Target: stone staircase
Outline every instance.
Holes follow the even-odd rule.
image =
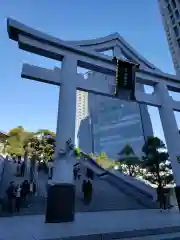
[[[95,173],[95,178],[93,181],[93,197],[91,202],[88,206],[84,204],[83,200],[83,196],[81,188],[84,177],[82,172],[82,176],[80,180],[75,180],[76,190],[76,204],[75,206],[76,212],[85,212],[100,211],[121,210],[144,209],[152,209],[160,207],[150,200],[143,196],[139,195],[139,198],[136,197],[137,193],[132,187],[132,189],[123,182],[118,180],[110,175],[105,175],[99,178],[99,174],[103,171],[99,172],[92,168]],[[29,199],[29,208],[23,208],[20,213],[15,215],[39,214],[43,214],[45,212],[47,192],[47,188],[48,178],[47,174],[41,172],[36,174],[37,190],[37,194]],[[4,187],[4,191],[6,189],[10,181],[14,180],[15,184],[19,184],[26,179],[29,180],[29,171],[26,171],[25,177],[18,177],[15,175],[16,171],[16,167],[13,162],[9,162],[6,169],[6,181],[6,187]],[[81,168],[92,167],[92,164],[84,161]]]
[[[29,169],[26,169],[24,177],[17,176],[17,173],[16,169],[17,165],[12,161],[10,160],[6,162],[4,172],[1,183],[0,190],[0,196],[2,200],[3,198],[3,207],[6,206],[6,190],[8,187],[10,182],[13,181],[14,181],[15,185],[22,184],[23,181],[25,180],[29,180]],[[38,180],[37,189],[37,193],[36,195],[29,198],[28,201],[28,206],[24,208],[21,209],[20,213],[16,213],[15,215],[23,215],[32,213],[36,212],[38,213],[42,213],[42,211],[40,210],[41,211],[37,210],[42,208],[41,207],[41,205],[44,201],[45,202],[46,191],[47,179],[47,175],[46,178],[40,175],[40,178],[37,174],[37,182]],[[0,210],[0,216],[8,216],[7,210],[4,211],[6,212],[1,212]]]
[[[99,176],[101,177],[99,178],[104,180],[120,191],[124,193],[128,196],[137,201],[138,203],[146,208],[152,209],[156,209],[159,208],[159,204],[155,201],[154,200],[152,196],[145,191],[134,186],[135,185],[130,184],[126,181],[125,181],[121,178],[119,178],[113,173],[109,171],[104,170],[103,168],[96,163],[93,159],[89,158],[89,156],[84,153],[83,152],[82,158],[81,156],[80,162],[83,166],[84,165],[89,168]],[[85,157],[89,159],[87,160],[83,160],[86,158]]]

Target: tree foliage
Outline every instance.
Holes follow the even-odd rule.
[[[98,154],[94,154],[92,153],[85,155],[87,154],[83,154],[80,148],[76,148],[74,152],[77,159],[80,159],[82,155],[84,158],[84,160],[88,160],[88,157],[93,158],[96,162],[99,165],[103,168],[106,169],[110,169],[114,167],[115,165],[115,161],[111,159],[109,159],[105,152],[102,152]]]
[[[128,143],[122,150],[119,154],[119,158],[117,162],[119,165],[120,170],[126,173],[131,176],[136,176],[139,171],[140,164],[141,164],[140,160],[135,154],[132,148]]]
[[[100,152],[99,154],[95,154],[91,153],[90,152],[89,157],[94,159],[98,165],[99,165],[103,168],[106,169],[110,169],[114,167],[115,165],[115,161],[111,159],[109,159],[105,152]]]
[[[46,161],[52,160],[55,149],[55,133],[47,129],[41,129],[36,132],[31,132],[25,131],[25,129],[21,126],[19,126],[16,128],[11,129],[8,133],[9,137],[6,142],[4,148],[7,153],[12,156],[20,156],[22,157],[26,151],[28,152],[28,156],[30,159],[34,155],[36,155],[36,157],[39,161],[42,158]]]
[[[12,156],[23,156],[24,152],[24,144],[27,140],[29,137],[33,135],[33,133],[25,131],[23,127],[21,126],[16,127],[18,128],[14,128],[10,130],[8,134],[9,136],[6,142],[6,149],[7,153],[11,155]]]
[[[159,138],[155,137],[149,137],[143,147],[143,151],[145,155],[143,158],[143,167],[145,168],[146,172],[144,176],[144,178],[153,184],[155,184],[160,189],[168,184],[173,182],[173,177],[171,168],[170,161],[168,161],[169,156],[166,150],[165,144]]]
[[[29,138],[28,139],[26,143],[25,148],[27,147],[29,154],[30,159],[33,155],[36,155],[37,160],[42,161],[40,160],[47,161],[53,160],[53,156],[55,151],[55,133],[54,133],[49,130],[45,129],[46,130],[41,130],[34,134],[35,135]]]

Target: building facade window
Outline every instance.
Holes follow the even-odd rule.
[[[177,40],[178,44],[178,45],[180,49],[180,39]]]
[[[168,4],[168,7],[167,7],[170,14],[172,13],[172,9],[170,4]]]
[[[172,4],[173,8],[176,8],[176,1],[174,0],[172,0]]]
[[[175,13],[176,19],[179,20],[180,19],[180,15],[178,10],[176,10]]]
[[[173,15],[170,16],[172,24],[174,25],[175,24],[175,20]]]
[[[180,49],[180,4],[180,0],[160,0],[159,2],[159,6],[160,10],[163,20],[164,25],[164,29],[166,33],[168,43],[171,54],[173,61],[174,66],[176,73],[176,74],[180,76],[180,70],[179,72],[180,62],[180,51],[177,51],[177,47],[178,48]],[[173,32],[174,30],[174,34]],[[178,72],[177,70],[178,68]]]
[[[179,35],[179,31],[177,27],[178,26],[174,27],[175,36],[178,37]]]

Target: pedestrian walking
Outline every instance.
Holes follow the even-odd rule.
[[[76,180],[78,175],[77,167],[75,167],[73,168],[74,180]]]
[[[22,189],[20,185],[20,183],[17,187],[16,192],[16,202],[15,207],[17,212],[21,211],[20,210],[21,204],[21,197]]]
[[[160,209],[161,213],[163,209],[165,211],[167,208],[167,196],[166,196],[164,188],[161,188],[160,191],[159,199],[160,203]]]
[[[17,169],[16,167],[17,171],[16,169],[16,175],[19,176],[20,176],[21,170],[21,163],[19,159],[17,163]]]
[[[16,191],[14,181],[13,181],[11,182],[10,183],[10,184],[6,191],[8,203],[7,201],[8,208],[8,211],[11,213],[13,213],[15,209],[15,205]]]
[[[30,192],[30,185],[28,181],[26,180],[24,180],[21,187],[22,189],[21,194],[22,192],[22,200],[24,205],[28,204],[27,203],[27,198]]]
[[[20,173],[21,177],[24,177],[25,169],[25,162],[23,161],[20,167]]]
[[[93,190],[91,181],[89,180],[83,180],[82,189],[84,200],[85,204],[89,204],[91,202],[92,198],[92,190]]]
[[[30,193],[31,195],[35,195],[36,193],[36,186],[35,181],[32,181],[30,184]]]

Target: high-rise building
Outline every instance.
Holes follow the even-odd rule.
[[[159,4],[160,11],[161,13],[164,26],[170,50],[172,57],[173,62],[175,70],[177,75],[180,76],[180,0],[158,0]]]
[[[149,114],[146,106],[133,102],[129,102],[116,99],[110,99],[107,97],[97,95],[92,97],[94,101],[91,114],[92,128],[93,136],[94,152],[97,153],[101,152],[105,152],[108,156],[117,159],[118,155],[127,144],[131,146],[136,154],[141,157],[142,152],[142,148],[144,144],[146,138],[153,135],[151,123]],[[146,108],[144,110],[142,113],[142,108]],[[146,122],[144,121],[146,117]]]
[[[4,145],[8,137],[8,134],[4,133],[5,132],[0,131],[0,154],[2,154],[3,153]]]
[[[153,136],[153,132],[150,118],[147,107],[146,105],[140,104],[133,102],[122,101],[122,100],[94,94],[90,92],[86,97],[88,96],[88,110],[88,114],[83,120],[81,117],[81,122],[79,126],[78,137],[78,144],[80,148],[84,151],[88,153],[92,152],[97,154],[101,152],[105,152],[110,157],[116,159],[118,158],[118,153],[128,144],[132,147],[135,153],[140,157],[142,153],[142,147],[145,141],[148,136]],[[94,73],[97,75],[101,75],[102,74]]]
[[[81,122],[84,118],[88,116],[88,93],[83,91],[77,90],[76,95],[76,126],[75,131],[77,136],[77,133]]]

